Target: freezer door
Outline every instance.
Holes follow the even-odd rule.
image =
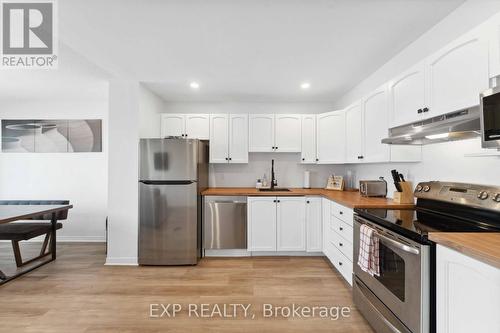
[[[139,145],[139,180],[148,180],[159,181],[166,180],[170,181],[175,180],[197,180],[197,167],[198,147],[199,141],[190,139],[141,139]]]
[[[197,182],[192,183],[163,185],[139,183],[139,199],[140,203],[139,212],[139,264],[144,265],[192,265],[197,263],[200,253],[199,228],[198,213]]]

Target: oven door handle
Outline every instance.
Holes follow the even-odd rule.
[[[385,241],[398,248],[399,249],[412,254],[419,255],[419,250],[417,249],[401,243],[377,232],[373,232],[373,236],[377,237]]]

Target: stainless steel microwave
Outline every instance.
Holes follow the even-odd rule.
[[[489,89],[484,92],[480,95],[480,118],[481,126],[482,148],[500,148],[500,86],[495,88]]]

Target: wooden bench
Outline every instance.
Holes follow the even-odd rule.
[[[12,223],[0,224],[0,240],[11,240],[14,254],[17,267],[21,267],[32,262],[42,258],[48,255],[52,255],[55,260],[55,244],[53,244],[56,238],[53,234],[53,227],[51,222],[10,222]],[[23,261],[19,244],[20,241],[28,240],[45,234],[45,237],[39,255],[27,261]],[[0,200],[0,205],[68,205],[70,201],[64,200],[48,201],[18,200]],[[51,221],[54,216],[50,213],[31,217],[25,220],[43,221],[47,220]],[[68,210],[57,213],[56,220],[63,220],[67,219]],[[62,229],[62,223],[56,223],[55,230]],[[50,241],[51,246],[48,247]]]

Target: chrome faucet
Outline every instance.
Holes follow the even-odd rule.
[[[277,181],[275,177],[274,166],[274,159],[272,159],[271,176],[271,182],[270,187],[272,191],[277,185]]]

